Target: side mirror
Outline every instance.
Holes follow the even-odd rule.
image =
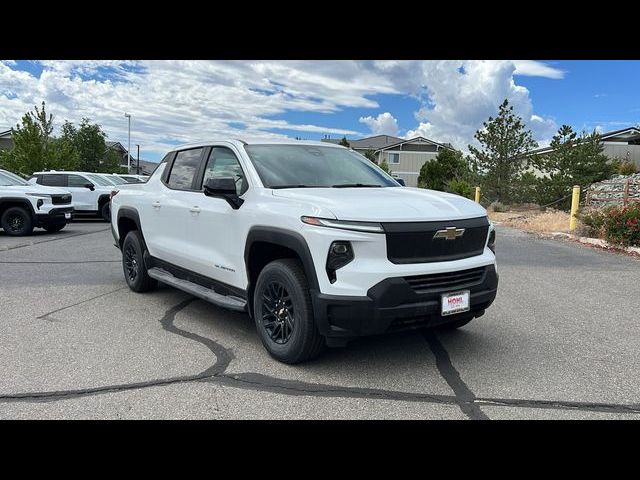
[[[95,189],[94,184],[92,183],[88,183],[84,184],[84,187],[92,191],[96,190]]]
[[[396,178],[394,177],[395,180],[402,186],[406,186],[405,183],[405,181],[401,178]]]
[[[216,178],[210,178],[205,182],[204,189],[205,196],[221,198],[225,199],[233,209],[238,209],[242,205],[243,201],[237,194],[235,180],[231,177],[220,177]]]

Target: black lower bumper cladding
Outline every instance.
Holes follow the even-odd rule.
[[[74,207],[62,207],[60,208],[53,208],[47,213],[36,214],[35,218],[37,226],[43,226],[63,223],[68,221],[65,216],[69,212],[73,218]]]
[[[493,265],[489,265],[480,279],[475,284],[452,285],[443,290],[434,290],[429,292],[417,293],[405,278],[399,277],[385,279],[368,290],[366,297],[351,297],[328,295],[312,291],[312,299],[316,321],[321,334],[330,337],[350,337],[377,334],[393,331],[443,324],[457,320],[465,316],[480,316],[492,303],[496,297],[498,282],[498,275]],[[441,313],[441,294],[449,292],[454,292],[462,289],[470,291],[470,311],[443,317]]]

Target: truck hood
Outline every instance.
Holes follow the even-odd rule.
[[[286,198],[329,210],[340,220],[391,222],[452,220],[486,216],[486,210],[475,202],[460,196],[442,192],[417,188],[403,187],[384,187],[382,188],[325,188],[281,189],[273,190],[273,196]]]
[[[24,185],[4,186],[0,187],[2,189],[10,192],[13,191],[17,193],[36,193],[54,195],[63,195],[70,194],[70,192],[61,188],[53,187],[43,186],[36,184],[30,184],[28,185]]]

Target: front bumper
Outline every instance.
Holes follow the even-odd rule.
[[[57,224],[69,222],[73,217],[74,207],[60,207],[51,209],[46,213],[37,213],[35,216],[36,226],[40,227]],[[71,214],[71,218],[67,219],[65,214]]]
[[[441,325],[466,317],[480,316],[492,303],[496,297],[498,282],[498,275],[494,265],[488,265],[480,282],[463,288],[470,291],[470,311],[445,317],[441,316],[441,292],[417,294],[404,279],[399,277],[385,279],[369,289],[366,297],[353,297],[324,294],[312,291],[312,301],[316,323],[321,334],[330,338],[340,337],[345,338],[383,333],[414,328]]]

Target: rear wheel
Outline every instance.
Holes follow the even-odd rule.
[[[264,346],[273,357],[284,363],[293,364],[312,359],[320,353],[324,344],[324,339],[319,333],[315,324],[307,280],[301,265],[297,260],[283,259],[270,262],[261,272],[257,281],[253,299],[255,323],[260,337]]]
[[[43,228],[49,233],[54,233],[58,232],[63,229],[66,225],[66,221],[62,223],[58,223],[44,226]]]
[[[100,214],[103,219],[108,222],[112,221],[111,220],[110,202],[106,201],[102,205],[100,209]]]
[[[136,230],[132,230],[126,236],[122,248],[122,258],[123,270],[126,282],[130,289],[137,292],[146,292],[152,290],[157,287],[157,281],[149,276],[143,259],[144,245],[141,234]]]
[[[22,236],[31,234],[33,230],[33,220],[30,212],[25,207],[9,207],[2,215],[0,219],[0,224],[7,235],[14,236]]]

